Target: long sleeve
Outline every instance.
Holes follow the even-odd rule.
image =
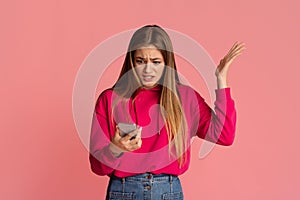
[[[134,104],[135,110],[132,106],[132,100],[127,101],[125,105],[114,101],[119,96],[114,96],[113,90],[106,90],[100,95],[96,104],[91,128],[90,145],[90,162],[92,171],[98,175],[114,175],[120,177],[125,177],[140,173],[151,172],[158,174],[164,173],[178,175],[182,174],[188,169],[190,161],[190,148],[187,149],[187,160],[181,168],[177,161],[170,159],[168,148],[168,135],[167,130],[164,126],[160,130],[159,134],[152,128],[151,121],[151,116],[158,116],[150,114],[157,110],[152,106],[157,106],[160,98],[161,90],[160,86],[150,90],[142,89],[137,93]],[[211,109],[205,102],[203,98],[193,88],[183,85],[178,85],[178,89],[187,123],[187,132],[190,137],[197,136],[206,140],[222,145],[231,145],[234,139],[236,119],[236,113],[233,100],[230,95],[230,88],[225,88],[216,90],[215,110]],[[115,132],[115,124],[119,122],[126,122],[135,123],[143,127],[142,136],[143,144],[141,148],[133,152],[126,152],[119,158],[115,157],[109,149],[109,144]],[[112,102],[114,102],[113,115],[112,112]],[[157,118],[154,122],[157,127]]]
[[[109,103],[108,92],[105,92],[100,95],[96,104],[94,113],[91,127],[90,146],[90,153],[89,157],[91,169],[95,174],[100,175],[110,175],[119,164],[119,158],[116,158],[112,153],[109,148],[110,138],[112,137],[112,133],[114,133],[114,129],[111,125],[110,120]]]
[[[198,113],[199,117],[198,127],[196,132],[197,136],[201,138],[218,144],[227,146],[233,144],[234,139],[235,135],[236,123],[236,112],[234,102],[231,96],[230,92],[230,88],[224,88],[222,89],[216,89],[215,92],[216,94],[215,109],[213,110],[209,107],[202,97],[197,93],[196,94],[199,109],[196,109]]]

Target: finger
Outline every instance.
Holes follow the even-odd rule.
[[[137,129],[137,133],[136,138],[141,138],[142,127],[138,127]]]
[[[237,40],[233,45],[229,51],[230,53],[233,49],[237,48],[236,47],[239,43]]]
[[[244,48],[240,48],[242,49],[239,49],[233,52],[225,58],[226,62],[227,62],[233,58],[234,57],[236,57],[236,55],[239,55],[243,52]]]
[[[223,71],[227,71],[231,65],[232,63],[236,58],[236,57],[240,55],[241,54],[238,54],[233,57],[229,59],[228,60],[226,63],[227,64],[222,65],[218,68],[219,72]]]
[[[140,138],[141,136],[142,127],[138,127],[138,128],[130,133],[129,132],[129,137],[130,139],[138,137]]]
[[[243,43],[241,44],[240,44],[237,46],[236,47],[233,51],[234,52],[244,49],[245,49],[245,45]]]
[[[124,149],[127,150],[128,147],[130,142],[129,140],[124,139],[124,137],[122,137],[119,142]]]
[[[228,61],[234,59],[243,53],[241,52],[243,51],[238,51],[240,52],[235,52],[235,53],[231,55],[232,56],[228,58]]]
[[[123,141],[129,141],[132,139],[130,138],[136,137],[139,131],[139,129],[135,129],[135,130],[127,134],[121,138]]]
[[[238,51],[245,48],[245,46],[243,45],[240,45],[236,46],[236,47],[232,52]]]
[[[240,55],[241,55],[241,51],[240,53],[238,53],[234,55],[232,55],[232,57],[228,59],[225,65],[224,64],[224,68],[226,65],[226,67],[230,66],[233,61]]]
[[[122,143],[126,144],[130,142],[131,135],[130,137],[128,133],[127,135],[126,135],[122,137],[121,137],[120,141],[122,141]]]
[[[131,140],[131,144],[136,144],[142,140],[140,136],[139,138],[138,136],[136,137],[135,138]]]
[[[132,151],[136,150],[140,148],[141,148],[142,142],[141,138],[140,140],[136,141],[137,140],[132,140],[132,144],[131,142],[129,149]]]
[[[136,150],[140,148],[141,148],[142,144],[142,140],[139,140],[133,147],[134,150]]]
[[[241,55],[243,52],[242,48],[241,50],[234,53],[231,57],[236,57],[237,55]]]
[[[129,142],[129,143],[125,145],[124,144],[124,148],[127,150],[125,151],[134,151],[137,147],[137,142],[133,142],[133,140],[132,140],[130,141]]]
[[[123,150],[129,151],[133,151],[137,149],[138,147],[139,142],[137,142],[133,140],[129,140],[126,142],[124,142],[123,148],[125,149]]]
[[[246,45],[242,42],[235,42],[231,49],[229,51],[226,56],[230,55],[231,53],[239,49],[244,47]]]
[[[237,40],[233,45],[228,52],[225,57],[231,53],[234,48],[235,50],[235,48],[238,44]]]
[[[138,142],[139,149],[142,145],[142,141],[141,138]]]
[[[116,126],[115,135],[114,137],[119,140],[121,138],[120,131],[118,126]]]
[[[130,146],[134,146],[137,145],[138,141],[139,140],[133,139],[131,140],[130,141]]]
[[[243,45],[239,45],[237,46],[230,52],[225,56],[227,57],[231,57],[232,54],[235,54],[235,52],[243,51],[245,48],[245,46]]]

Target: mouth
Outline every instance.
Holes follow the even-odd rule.
[[[143,75],[142,77],[143,81],[148,82],[152,82],[154,80],[154,76],[147,75]]]

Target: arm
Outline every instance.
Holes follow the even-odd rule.
[[[233,99],[231,97],[230,92],[230,88],[219,89],[215,90],[216,96],[215,107],[215,111],[211,109],[200,95],[197,92],[196,95],[198,102],[198,109],[194,110],[198,110],[199,122],[197,132],[197,136],[201,138],[218,144],[227,146],[232,144],[234,140],[236,123],[236,112]]]
[[[245,48],[244,43],[240,43],[236,42],[229,51],[226,55],[220,62],[215,72],[217,83],[218,89],[214,91],[216,92],[215,111],[214,111],[207,105],[202,97],[198,94],[196,94],[198,102],[199,108],[199,113],[200,117],[199,124],[197,131],[197,134],[199,137],[218,144],[225,145],[231,145],[233,142],[235,133],[236,121],[236,112],[233,99],[231,98],[230,89],[227,85],[227,81],[228,71],[234,59],[240,55]]]
[[[118,165],[120,161],[118,157],[113,154],[109,147],[110,143],[111,133],[114,133],[113,127],[110,122],[110,117],[111,115],[108,108],[109,104],[108,97],[108,93],[103,92],[100,96],[96,104],[92,122],[91,130],[90,143],[90,153],[89,157],[91,169],[94,173],[98,175],[107,175],[111,174]]]
[[[109,175],[113,173],[118,167],[121,161],[121,157],[125,151],[133,151],[140,148],[142,144],[141,135],[141,127],[139,127],[125,136],[121,137],[119,127],[112,124],[111,103],[111,92],[105,92],[100,95],[96,104],[92,122],[90,142],[90,155],[89,157],[92,171],[99,175]],[[136,139],[131,139],[134,135]]]

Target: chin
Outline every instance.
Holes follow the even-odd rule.
[[[148,88],[150,88],[154,86],[155,85],[143,85],[143,87]]]
[[[144,87],[150,88],[155,86],[155,84],[153,83],[146,83],[148,84],[143,84]]]

